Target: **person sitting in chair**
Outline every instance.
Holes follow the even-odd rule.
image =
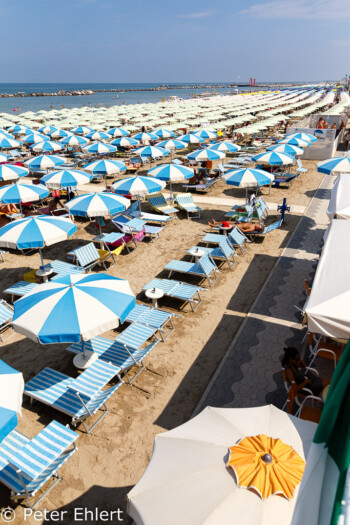
[[[286,347],[284,350],[284,355],[282,361],[282,365],[285,369],[286,377],[290,384],[295,383],[297,392],[301,392],[305,388],[311,390],[315,396],[319,396],[326,385],[320,377],[310,370],[306,370],[306,364],[302,360],[299,352],[296,348],[290,347]]]
[[[226,221],[218,222],[213,219],[212,218],[212,222],[208,221],[208,225],[213,228],[221,228],[219,227],[230,228],[228,227],[234,228],[236,225],[242,232],[243,233],[248,233],[259,232],[263,231],[263,227],[259,224],[257,223],[253,223],[236,221],[230,222]]]

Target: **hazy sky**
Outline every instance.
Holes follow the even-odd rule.
[[[350,45],[348,29],[350,20],[350,0],[145,0],[10,0],[0,0],[1,82],[161,82],[244,81],[254,76],[258,81],[271,80],[311,80],[338,79],[349,72],[347,67]]]

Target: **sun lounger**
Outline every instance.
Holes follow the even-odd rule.
[[[123,249],[117,249],[112,251],[106,250],[98,250],[93,242],[91,242],[84,246],[71,250],[67,255],[68,257],[72,257],[74,261],[78,262],[77,267],[81,271],[87,272],[93,269],[96,265],[101,264],[107,269],[105,262],[111,258],[116,265],[116,261],[114,257],[118,255]]]
[[[305,173],[309,170],[308,169],[303,167],[302,161],[298,158],[297,159],[297,165],[298,167],[296,168],[296,172],[301,173]]]
[[[221,240],[217,246],[213,248],[211,247],[201,247],[194,246],[186,253],[191,254],[191,251],[197,248],[204,251],[208,254],[214,259],[218,259],[223,261],[227,263],[230,269],[233,267],[236,262],[235,258],[236,254],[235,250],[229,242],[226,237],[225,239]]]
[[[200,291],[205,289],[203,288],[174,280],[166,279],[160,279],[154,278],[142,288],[144,292],[150,289],[157,288],[162,290],[165,296],[178,299],[184,302],[184,306],[188,303],[190,306],[193,313],[201,303]]]
[[[169,215],[159,214],[146,213],[139,210],[139,204],[136,200],[136,202],[132,204],[125,214],[133,218],[138,218],[143,220],[147,222],[155,222],[161,224],[165,224],[173,218],[173,217]]]
[[[272,183],[273,186],[276,187],[280,187],[281,184],[285,184],[289,187],[297,176],[297,175],[290,174],[287,176],[281,176],[275,175],[275,177]]]
[[[68,262],[58,260],[54,260],[44,266],[44,269],[51,269],[53,273],[57,274],[58,275],[49,280],[51,280],[55,279],[57,277],[61,277],[65,275],[75,274],[79,274],[83,272],[85,270],[84,269],[74,264],[66,263]]]
[[[145,221],[141,219],[137,218],[130,218],[123,214],[119,215],[112,220],[113,224],[123,233],[135,233],[143,231],[145,235],[149,236],[152,242],[154,238],[159,239],[159,234],[163,229],[162,227],[158,227],[147,225]]]
[[[21,297],[25,295],[34,289],[37,285],[38,284],[24,281],[20,281],[16,283],[15,283],[5,290],[2,292],[11,295],[11,301],[13,302],[15,296]]]
[[[236,217],[240,219],[242,217],[247,217],[249,218],[253,216],[254,212],[254,207],[249,204],[244,204],[246,205],[236,205],[231,208],[225,215],[225,217]]]
[[[11,499],[15,501],[24,499],[30,508],[34,508],[53,488],[62,478],[58,472],[61,467],[76,451],[75,442],[78,437],[77,433],[57,422],[53,421],[31,439],[16,430],[12,431],[0,444],[0,482],[11,490]],[[45,484],[52,478],[56,478],[55,482],[45,491],[35,503],[29,502]]]
[[[142,324],[148,326],[150,326],[156,329],[160,335],[162,341],[165,341],[170,334],[175,330],[172,319],[175,315],[175,314],[156,308],[144,305],[136,304],[136,305],[127,316],[126,321],[127,322]]]
[[[159,192],[160,193],[155,193],[151,195],[146,196],[146,199],[155,211],[169,215],[174,214],[176,217],[176,215],[179,211],[179,210],[168,203],[163,194]]]
[[[92,351],[98,353],[99,360],[112,364],[119,369],[119,373],[124,372],[130,385],[145,368],[143,361],[158,343],[159,341],[157,340],[149,344],[143,348],[133,349],[120,341],[99,337],[97,337],[85,342],[85,349],[88,351]],[[72,345],[66,349],[76,354],[83,351],[82,342],[72,344]],[[139,371],[131,378],[129,377],[128,372],[133,366],[139,366]]]
[[[188,190],[193,190],[199,192],[206,192],[210,191],[217,182],[218,182],[219,178],[210,178],[203,183],[201,184],[185,184],[181,186],[187,191]]]
[[[191,218],[190,214],[195,214],[191,217],[194,218],[200,218],[200,212],[203,210],[194,203],[192,195],[186,194],[174,194],[174,197],[177,204],[180,210],[182,210],[186,211],[187,217],[187,218]]]
[[[8,337],[4,337],[4,333],[7,329],[11,327],[11,323],[13,316],[13,307],[8,304],[5,300],[0,300],[0,341],[4,342],[14,335],[14,334],[13,330],[12,333]]]
[[[211,243],[218,244],[224,240],[227,239],[230,244],[234,247],[239,247],[242,255],[244,254],[247,248],[247,242],[251,242],[239,228],[236,225],[231,231],[228,236],[224,235],[209,233],[204,236],[201,241],[202,242],[207,244]]]
[[[55,370],[47,367],[38,374],[25,385],[24,393],[31,398],[54,408],[72,418],[71,424],[75,426],[81,422],[88,434],[95,426],[108,412],[106,402],[117,389],[122,385],[121,381],[105,390],[102,389],[109,383],[109,381],[120,373],[120,369],[112,364],[101,360],[97,360],[87,369],[83,372],[75,379]],[[88,430],[85,420],[99,411],[103,406],[104,410],[102,414]]]
[[[207,280],[210,287],[216,282],[218,269],[216,265],[210,255],[206,254],[195,262],[189,262],[177,260],[173,260],[168,263],[164,268],[164,269],[169,271],[169,279],[173,273],[183,273],[189,275],[194,275],[203,278]]]
[[[249,233],[246,233],[246,235],[253,238],[254,239],[258,237],[265,237],[265,236],[281,226],[283,222],[283,220],[278,220],[280,221],[277,221],[268,226],[266,226],[263,230],[259,232],[257,231]]]

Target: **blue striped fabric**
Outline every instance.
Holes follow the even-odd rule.
[[[15,283],[10,287],[6,289],[3,293],[20,296],[24,296],[25,295],[34,289],[37,285],[37,284],[24,281],[20,281],[16,283]]]
[[[200,287],[179,282],[174,280],[164,279],[158,279],[156,278],[151,280],[148,284],[143,287],[143,291],[154,288],[158,288],[162,290],[166,296],[177,298],[184,300],[191,300],[195,294],[199,293],[201,289]]]
[[[115,341],[135,350],[139,349],[143,345],[151,338],[155,335],[157,328],[150,326],[145,325],[138,322],[133,322],[119,335],[115,339]]]
[[[83,268],[89,265],[94,262],[98,261],[100,258],[99,254],[93,242],[90,243],[74,250],[74,252],[75,256],[80,266]]]
[[[166,215],[156,214],[147,213],[138,211],[138,210],[129,212],[130,216],[143,219],[144,221],[151,222],[167,223],[172,217]]]
[[[151,326],[155,328],[161,328],[163,324],[173,317],[172,313],[150,307],[145,305],[141,305],[137,304],[131,311],[126,319],[127,322],[135,322]]]
[[[170,261],[163,269],[168,270],[171,272],[178,272],[205,277],[208,281],[210,287],[216,280],[216,274],[217,268],[214,262],[211,258],[209,254],[204,254],[196,263],[174,260]],[[215,277],[212,282],[211,277]]]
[[[231,267],[231,262],[235,264],[235,253],[236,255],[235,249],[231,246],[226,237],[219,242],[219,245],[213,248],[207,247],[200,247],[200,249],[204,251],[213,258],[226,261]],[[199,246],[193,246],[187,253],[191,254],[191,251]]]
[[[52,269],[54,273],[58,274],[59,278],[65,275],[82,273],[83,269],[73,264],[67,263],[63,261],[58,260],[54,260],[43,267],[46,268],[50,268]]]
[[[13,308],[9,305],[4,300],[0,300],[0,329],[13,318]]]

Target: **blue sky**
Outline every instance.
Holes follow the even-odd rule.
[[[1,82],[164,82],[245,81],[254,76],[258,81],[339,79],[346,74],[350,45],[348,30],[350,19],[350,0],[178,0],[10,0],[0,0],[1,33]]]

